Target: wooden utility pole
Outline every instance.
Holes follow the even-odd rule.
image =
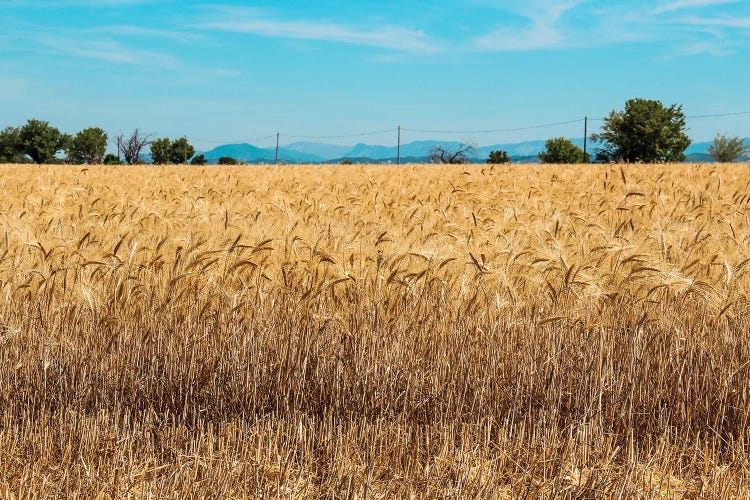
[[[398,132],[397,161],[397,165],[400,165],[400,161],[401,157],[400,153],[401,139],[401,128],[399,124],[398,128]]]
[[[584,163],[588,163],[587,150],[587,145],[588,133],[587,131],[588,119],[589,118],[585,117],[584,122],[584,146],[583,150],[584,154],[584,160],[583,158]]]
[[[278,160],[279,150],[279,143],[280,133],[277,132],[276,137],[277,139],[276,144],[275,163],[277,165],[278,165],[279,159]]]
[[[187,145],[188,145],[186,136],[183,136],[184,141],[183,145],[184,153],[183,151],[185,165],[189,164],[188,163],[187,152]]]

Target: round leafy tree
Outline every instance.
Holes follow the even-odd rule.
[[[221,165],[237,165],[238,161],[235,159],[231,157],[220,157],[218,160],[218,164]]]
[[[592,135],[592,139],[603,146],[597,150],[597,159],[604,161],[657,163],[685,161],[685,151],[692,142],[685,133],[686,119],[681,106],[674,104],[666,108],[659,100],[635,99],[627,100],[624,111],[613,111],[604,120],[601,133]]]
[[[503,150],[496,151],[491,151],[488,158],[487,163],[490,164],[504,164],[511,163],[511,158],[507,152]]]
[[[102,163],[106,150],[108,138],[107,134],[103,129],[95,127],[91,127],[82,130],[72,137],[67,145],[66,150],[68,161],[75,164],[98,164]]]
[[[717,162],[724,163],[728,163],[740,161],[744,157],[746,153],[750,152],[750,146],[746,145],[744,140],[737,136],[729,137],[725,134],[717,134],[713,143],[709,147],[709,155]]]
[[[56,156],[57,152],[64,149],[69,142],[71,138],[66,134],[61,133],[57,128],[50,126],[48,122],[34,119],[27,122],[19,131],[19,144],[23,152],[29,156],[36,164],[47,164],[57,162]]]
[[[193,165],[199,166],[203,166],[208,164],[208,161],[203,153],[199,155],[195,156],[191,159],[190,164]]]
[[[179,138],[173,141],[170,147],[170,161],[174,164],[188,163],[186,162],[195,155],[195,150],[193,146],[184,138]]]
[[[545,146],[545,151],[539,153],[539,158],[543,163],[568,164],[585,163],[588,159],[582,149],[574,144],[569,139],[562,137],[547,139]]]

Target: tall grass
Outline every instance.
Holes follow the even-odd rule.
[[[606,166],[567,166],[134,168],[0,167],[0,498],[49,496],[370,497],[592,497],[721,498],[749,496],[750,336],[749,170],[746,165]]]

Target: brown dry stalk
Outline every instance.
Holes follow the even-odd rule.
[[[750,496],[750,364],[749,301],[750,171],[746,165],[521,166],[291,167],[0,167],[0,498],[53,497],[416,497],[565,497],[728,498]]]

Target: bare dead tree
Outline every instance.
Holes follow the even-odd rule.
[[[139,163],[141,151],[152,142],[152,136],[144,133],[137,128],[127,137],[121,133],[117,138],[117,146],[118,154],[121,154],[127,164]]]
[[[429,159],[431,163],[450,164],[462,164],[469,163],[471,157],[476,156],[476,150],[474,146],[469,144],[460,143],[458,147],[455,151],[442,146],[435,146],[429,150]]]

